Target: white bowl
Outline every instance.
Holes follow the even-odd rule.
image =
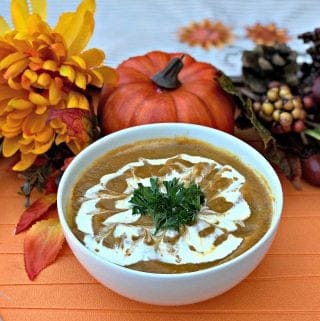
[[[68,244],[76,257],[87,271],[97,280],[110,289],[126,297],[141,302],[160,305],[176,305],[189,304],[205,300],[216,296],[232,288],[247,276],[260,262],[268,250],[274,238],[281,216],[283,201],[282,189],[277,174],[263,156],[246,143],[226,133],[204,126],[179,123],[160,123],[133,127],[113,133],[96,141],[76,156],[63,175],[59,186],[57,202],[60,221]],[[274,200],[274,211],[270,227],[266,233],[257,243],[244,253],[221,265],[198,271],[179,274],[160,274],[137,271],[108,262],[87,249],[75,236],[68,225],[66,219],[66,205],[71,194],[72,189],[81,172],[96,159],[117,147],[140,140],[155,138],[171,137],[184,136],[201,140],[212,144],[218,147],[226,149],[236,155],[245,163],[265,177],[273,194]]]

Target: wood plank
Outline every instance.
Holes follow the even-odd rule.
[[[169,320],[182,321],[206,321],[210,320],[225,321],[244,321],[289,321],[313,321],[320,320],[320,312],[285,312],[275,311],[269,312],[261,311],[252,313],[239,311],[235,313],[227,311],[221,312],[204,313],[200,311],[194,312],[182,312],[176,313],[169,310],[161,313],[139,312],[133,312],[105,310],[80,310],[28,309],[7,309],[0,312],[4,320],[35,321],[54,321],[58,320],[79,321],[86,321],[90,320],[101,321],[139,321],[145,321],[149,320],[156,321],[165,321]]]
[[[295,195],[299,194],[304,195],[309,195],[314,194],[319,195],[320,189],[319,191],[319,187],[314,186],[308,183],[303,180],[301,182],[301,189],[297,190],[287,178],[278,170],[277,171],[278,175],[282,185],[283,190],[286,196],[287,195]]]
[[[28,278],[24,270],[23,258],[23,254],[1,254],[0,259],[1,263],[0,268],[0,285],[12,285],[16,284],[23,285],[23,284],[32,286],[42,284],[54,284],[58,286],[60,284],[72,284],[83,283],[92,284],[96,282],[84,269],[73,256],[61,256],[56,263],[51,265],[41,272],[35,281],[31,282]],[[263,279],[298,278],[311,277],[315,276],[320,277],[320,255],[283,255],[267,255],[260,265],[256,269],[247,279]]]
[[[319,231],[320,227],[320,217],[311,217],[307,218],[297,217],[287,218],[284,216],[281,221],[278,232],[272,245],[269,253],[278,254],[320,254],[320,235]]]
[[[119,311],[153,311],[162,313],[163,311],[188,312],[195,312],[200,311],[207,313],[228,311],[236,313],[238,311],[256,312],[260,311],[305,312],[311,312],[315,311],[320,312],[320,277],[307,277],[304,279],[296,278],[277,280],[253,280],[247,279],[226,293],[215,298],[204,302],[187,306],[169,308],[143,304],[132,301],[120,296],[98,284],[81,284],[45,285],[18,285],[14,286],[10,285],[2,285],[0,288],[2,295],[0,298],[0,307],[5,308],[40,309],[103,309]]]
[[[25,232],[23,232],[17,235],[14,234],[15,230],[15,225],[0,225],[0,254],[2,253],[11,254],[13,253],[18,254],[22,254],[23,252],[23,244],[24,240]],[[58,255],[72,255],[71,251],[67,245],[64,245],[60,254]]]
[[[320,188],[319,190],[319,194],[303,195],[304,194],[285,195],[284,200],[283,213],[283,217],[320,217]]]
[[[73,255],[65,256],[59,256],[57,261],[46,268],[39,274],[35,281],[30,281],[24,269],[24,265],[23,254],[1,254],[0,259],[1,263],[0,268],[0,285],[5,285],[24,284],[32,286],[39,284],[57,284],[55,285],[66,283],[70,284],[85,283],[97,283],[82,267]]]

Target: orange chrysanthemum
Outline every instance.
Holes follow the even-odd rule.
[[[192,22],[188,27],[184,27],[179,30],[179,38],[181,42],[185,42],[192,46],[198,45],[207,50],[211,47],[222,47],[226,45],[231,43],[233,39],[233,35],[231,29],[219,21],[213,22],[207,19],[206,19],[198,23]]]
[[[83,51],[91,37],[94,27],[95,0],[83,0],[75,12],[68,12],[61,15],[57,24],[53,29],[45,22],[46,16],[46,0],[31,0],[32,12],[29,11],[27,0],[11,0],[11,13],[14,30],[10,28],[4,19],[0,16],[0,136],[3,140],[2,152],[5,157],[9,157],[18,152],[21,156],[20,161],[12,169],[20,171],[24,170],[32,165],[38,156],[48,151],[53,144],[66,143],[75,154],[88,145],[91,141],[90,127],[87,120],[92,111],[91,101],[88,92],[88,87],[102,88],[104,82],[115,77],[114,70],[102,65],[105,57],[103,51],[95,48]],[[73,122],[64,121],[64,117],[57,117],[64,109],[69,115],[74,113],[73,117],[66,117]],[[82,130],[71,130],[74,123],[77,128]]]
[[[248,27],[246,29],[247,34],[246,32],[247,37],[257,44],[262,45],[272,46],[276,44],[276,43],[283,44],[287,43],[290,38],[288,34],[286,29],[279,28],[273,23],[264,26],[257,22],[254,26]]]

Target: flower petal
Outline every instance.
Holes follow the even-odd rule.
[[[43,130],[46,126],[46,123],[48,115],[49,114],[45,113],[40,115],[36,114],[30,114],[25,118],[22,126],[22,130],[26,133],[30,134],[28,135],[34,134],[38,132]]]
[[[118,82],[119,76],[116,70],[110,67],[104,66],[102,66],[95,69],[95,70],[100,72],[102,75],[104,79],[104,84],[108,86],[108,87],[112,87],[116,85]]]
[[[8,84],[10,88],[17,90],[21,90],[23,88],[20,82],[12,80],[14,79],[10,77],[8,80]]]
[[[28,108],[30,109],[15,110],[10,112],[10,114],[8,114],[7,119],[13,119],[17,121],[18,120],[20,120],[24,118],[30,113],[32,112],[32,108]]]
[[[23,72],[28,65],[29,63],[28,59],[22,59],[10,65],[10,66],[6,71],[4,74],[4,77],[5,79],[14,78]]]
[[[10,54],[1,60],[0,65],[0,70],[7,68],[14,63],[27,57],[27,55],[21,52],[15,52]]]
[[[93,13],[95,12],[96,8],[95,0],[82,0],[82,1],[79,5],[77,9],[77,12],[82,12],[89,11]]]
[[[63,65],[60,67],[59,74],[62,76],[66,77],[70,82],[74,82],[75,78],[75,69],[68,65]]]
[[[61,85],[59,80],[57,79],[60,79],[56,77],[54,81],[51,82],[49,89],[49,100],[51,105],[55,105],[59,103],[62,97]]]
[[[26,209],[22,214],[16,227],[15,234],[17,234],[23,231],[28,228],[37,220],[48,211],[52,204],[53,205],[56,201],[57,197],[56,193],[51,193],[53,194],[48,194],[41,197],[32,203],[31,206]]]
[[[69,28],[70,28],[74,14],[75,13],[69,12],[65,12],[60,15],[58,22],[55,28],[54,27],[54,32],[65,36],[66,33]]]
[[[27,0],[12,0],[11,3],[11,15],[12,21],[16,30],[19,31],[27,31],[27,22],[29,15],[28,5]]]
[[[77,72],[76,75],[75,83],[77,87],[78,87],[85,90],[86,88],[87,83],[86,82],[86,77],[83,73],[79,72]]]
[[[10,28],[8,24],[5,19],[1,16],[0,17],[0,35],[3,35],[6,31],[10,30]]]
[[[36,133],[34,136],[35,141],[41,143],[45,143],[51,140],[54,135],[54,132],[52,128],[48,126],[45,129],[40,132]]]
[[[45,21],[47,17],[47,4],[45,0],[30,0],[30,1],[32,8],[32,12],[37,14]]]
[[[49,87],[52,80],[51,76],[47,73],[42,73],[38,76],[37,83],[37,84],[41,86],[43,88],[47,88]]]
[[[54,31],[63,35],[66,42],[68,49],[74,41],[79,35],[85,22],[83,21],[87,11],[93,15],[95,11],[95,0],[83,0],[78,7],[76,12],[72,13],[66,13],[60,16],[58,23],[54,30]],[[81,47],[79,46],[73,49],[71,54],[79,53],[84,47],[79,51],[73,51]],[[91,33],[90,35],[89,39],[91,37]],[[76,44],[73,46],[76,47]]]
[[[49,25],[44,21],[41,18],[38,14],[33,14],[29,16],[28,21],[28,32],[29,34],[36,33],[40,33],[40,35],[38,39],[41,39],[43,36],[44,38],[46,33],[47,34],[51,33],[51,29]]]
[[[31,229],[27,233],[24,242],[24,256],[25,266],[28,276],[32,281],[39,273],[39,272],[50,264],[55,261],[56,258],[62,247],[64,241],[64,237],[62,229],[58,219],[56,218],[51,218],[53,219],[43,220],[33,225]]]
[[[48,151],[52,145],[54,141],[54,135],[51,135],[50,140],[44,143],[37,141],[35,141],[35,143],[33,151],[32,151],[34,154],[41,155]]]
[[[28,168],[33,164],[37,157],[37,155],[29,153],[27,154],[21,153],[21,160],[14,165],[12,169],[15,171],[22,171]]]
[[[58,70],[58,67],[57,62],[56,62],[53,60],[47,60],[43,63],[42,68],[45,70],[53,71],[53,72]]]
[[[102,64],[105,58],[105,55],[103,51],[95,48],[93,48],[83,52],[79,55],[86,63],[86,65],[88,69],[99,66]]]
[[[80,56],[74,55],[72,56],[71,56],[69,60],[66,62],[69,63],[72,65],[74,65],[80,67],[82,69],[87,69],[86,61],[82,58]]]
[[[11,88],[6,85],[0,85],[0,101],[8,99],[15,97],[17,98],[20,97],[24,97],[25,95],[26,94],[22,91],[17,91]]]
[[[17,137],[9,138],[5,137],[3,141],[2,150],[2,152],[3,156],[8,157],[10,157],[14,155],[19,149],[19,144],[20,136],[15,136]]]
[[[84,15],[82,24],[78,31],[78,33],[72,42],[70,43],[68,53],[69,56],[79,53],[85,48],[89,41],[92,35],[94,28],[94,20],[93,13],[88,11],[84,14]]]
[[[33,104],[38,105],[47,105],[49,104],[49,100],[40,94],[34,92],[30,92],[29,97],[29,99]]]
[[[8,107],[9,107],[16,110],[23,110],[28,109],[28,110],[34,106],[29,100],[18,98],[12,98],[8,103]]]
[[[35,113],[39,115],[41,115],[46,112],[48,108],[47,107],[46,105],[37,105],[36,108]]]
[[[104,79],[102,74],[99,71],[95,70],[90,70],[89,73],[90,77],[91,75],[90,85],[92,85],[96,87],[100,88],[102,87],[104,83]]]

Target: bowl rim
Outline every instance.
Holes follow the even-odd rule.
[[[97,260],[101,263],[114,269],[118,269],[131,275],[155,278],[175,279],[179,278],[183,279],[202,275],[225,269],[230,266],[235,265],[245,259],[256,251],[267,241],[275,236],[279,224],[282,216],[283,204],[283,192],[280,180],[274,169],[268,161],[260,152],[244,141],[226,132],[213,128],[201,125],[186,123],[154,123],[149,124],[134,126],[114,132],[100,138],[81,151],[72,161],[65,171],[59,183],[57,194],[57,203],[58,215],[63,231],[68,243],[71,241],[85,254],[90,256],[93,260]],[[123,135],[129,135],[139,130],[161,128],[164,126],[186,130],[187,128],[209,132],[213,135],[223,136],[226,140],[232,140],[236,143],[247,149],[249,153],[254,154],[260,161],[264,162],[264,168],[272,177],[273,183],[277,188],[275,196],[264,174],[254,167],[254,171],[258,172],[265,180],[272,194],[274,201],[274,211],[271,223],[265,234],[251,247],[239,255],[223,263],[207,268],[189,272],[177,273],[158,273],[136,270],[128,268],[109,261],[97,255],[90,250],[75,236],[67,222],[62,202],[64,189],[70,190],[79,176],[77,174],[72,180],[72,185],[68,181],[69,173],[73,171],[77,168],[82,158],[91,153],[101,145],[107,144],[109,140],[111,140]],[[160,138],[171,137],[187,136],[182,134],[169,136],[170,134],[162,137],[160,133]],[[121,145],[131,144],[135,142],[145,140],[143,139],[131,140],[133,141]],[[236,155],[243,163],[249,166],[243,159],[241,155]],[[103,153],[92,159],[95,160],[103,155]],[[104,152],[106,153],[118,147],[114,147]],[[216,147],[226,150],[225,148],[218,146]],[[70,245],[72,253],[74,251]],[[197,139],[201,141],[201,138],[194,138]],[[195,137],[190,136],[191,139]]]

